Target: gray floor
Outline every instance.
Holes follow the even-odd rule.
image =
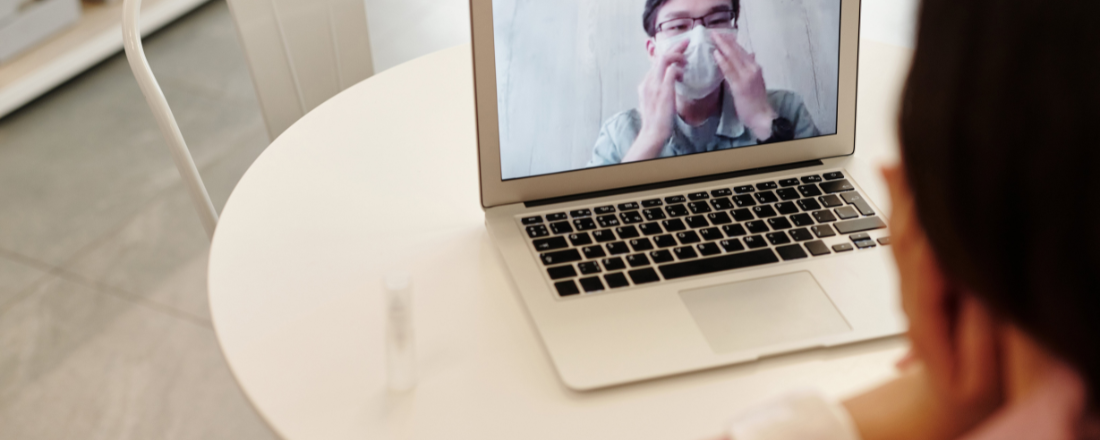
[[[205,284],[208,243],[124,57],[118,55],[0,121],[0,439],[266,439],[275,437],[241,394],[220,353],[210,321]],[[243,172],[269,144],[249,76],[224,0],[207,4],[146,40],[146,50],[219,211]],[[460,0],[369,0],[376,65],[380,71],[413,57],[465,41],[465,3]],[[441,27],[432,17],[444,13],[451,14]]]

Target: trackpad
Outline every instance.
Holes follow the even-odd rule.
[[[684,291],[680,292],[681,298],[714,351],[720,354],[851,331],[849,325],[809,271],[793,273]]]

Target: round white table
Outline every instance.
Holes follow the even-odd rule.
[[[469,45],[426,56],[382,73],[347,90],[315,109],[279,137],[248,170],[229,199],[212,244],[209,271],[209,293],[214,325],[228,363],[249,399],[279,435],[288,439],[579,439],[583,438],[692,439],[715,436],[732,413],[796,387],[815,387],[835,396],[851,394],[893,376],[893,362],[905,352],[905,340],[896,338],[778,357],[752,363],[584,393],[570,391],[560,383],[506,271],[485,230],[480,206]],[[892,132],[895,97],[911,51],[864,40],[862,57],[857,158],[885,162],[896,156]],[[409,269],[414,279],[419,382],[415,390],[402,394],[386,391],[381,278],[396,269]]]

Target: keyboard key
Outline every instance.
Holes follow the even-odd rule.
[[[576,295],[580,293],[580,292],[574,281],[570,280],[555,283],[555,287],[560,296],[567,296]]]
[[[766,191],[755,194],[755,197],[759,203],[764,204],[768,204],[777,202],[779,200],[776,196],[774,192],[770,191]]]
[[[671,219],[660,222],[664,227],[666,231],[671,232],[681,231],[687,229],[686,225],[679,219]]]
[[[647,236],[656,235],[660,234],[664,232],[659,223],[654,222],[641,225],[640,229],[643,234]]]
[[[812,215],[818,223],[824,223],[833,222],[837,220],[837,218],[830,211],[826,210],[812,212]]]
[[[859,234],[854,234],[849,236],[849,239],[854,242],[862,240],[870,239],[870,235],[866,233],[857,233]]]
[[[801,178],[802,183],[810,184],[811,183],[817,183],[822,182],[822,180],[821,176],[817,175],[812,175],[810,176],[805,176]]]
[[[789,201],[790,200],[796,200],[802,198],[799,194],[796,189],[790,188],[784,188],[776,191],[776,195],[777,194],[781,200]]]
[[[591,233],[596,242],[600,243],[604,243],[613,241],[618,240],[612,230],[599,230]]]
[[[701,241],[701,239],[695,231],[686,231],[675,234],[679,240],[681,244],[685,245],[697,243]]]
[[[747,232],[743,226],[738,224],[733,225],[727,225],[722,227],[723,232],[725,233],[727,237],[738,237],[742,236],[747,235]]]
[[[710,225],[704,216],[694,216],[686,219],[687,224],[692,228],[702,228],[706,227]]]
[[[714,208],[716,210],[722,211],[731,209],[735,208],[733,202],[729,198],[723,197],[722,198],[712,199],[710,203]]]
[[[658,247],[663,248],[672,247],[678,245],[675,239],[672,235],[662,235],[664,236],[659,236],[653,239]]]
[[[806,249],[814,256],[819,256],[831,254],[831,252],[828,247],[823,241],[817,240],[819,241],[813,241],[805,244]]]
[[[543,218],[540,216],[534,216],[532,217],[527,217],[522,219],[522,224],[526,226],[526,225],[530,225],[539,224],[543,223]]]
[[[752,197],[748,195],[741,195],[732,197],[734,204],[738,207],[749,207],[757,205]]]
[[[684,196],[673,196],[669,197],[665,197],[664,201],[668,204],[678,204],[686,202],[686,200]]]
[[[556,280],[565,278],[569,278],[577,276],[577,272],[572,265],[568,265],[564,266],[554,267],[547,269],[547,271],[549,276],[552,280]]]
[[[699,202],[692,202],[688,204],[688,206],[692,214],[702,214],[711,212],[710,205],[706,202],[701,201]]]
[[[756,186],[757,189],[762,191],[765,190],[773,190],[779,187],[778,186],[775,182],[764,182],[762,183],[758,183]]]
[[[547,228],[543,225],[527,226],[526,231],[530,238],[534,238],[541,237],[549,235]]]
[[[877,241],[880,245],[887,246],[891,244],[891,240],[890,237],[882,237],[877,240]]]
[[[705,241],[711,241],[720,239],[724,237],[721,231],[717,228],[706,228],[698,231],[701,238]]]
[[[757,234],[767,232],[771,230],[767,226],[767,224],[763,221],[752,221],[745,224],[746,229],[751,233]]]
[[[872,216],[876,214],[868,202],[859,194],[854,192],[842,194],[843,199],[849,204],[854,205],[860,212],[863,216]]]
[[[677,248],[673,251],[678,260],[683,260],[688,259],[697,258],[698,256],[694,249],[688,246]]]
[[[625,242],[614,242],[612,243],[608,243],[604,245],[610,255],[619,255],[631,252]]]
[[[859,217],[859,214],[854,207],[848,206],[837,208],[834,210],[836,214],[840,219],[845,220]]]
[[[649,253],[650,258],[652,259],[653,263],[658,264],[675,261],[671,252],[667,250],[659,250],[657,251],[653,251]]]
[[[630,211],[628,212],[623,212],[619,214],[620,219],[626,224],[633,224],[640,223],[644,220],[638,211]]]
[[[803,228],[790,230],[788,233],[792,239],[799,242],[813,240],[814,238],[813,234],[807,229]]]
[[[588,293],[594,292],[603,291],[605,288],[602,282],[599,277],[591,277],[589,278],[584,278],[579,280],[580,283],[585,292]]]
[[[745,248],[741,241],[737,239],[720,240],[719,245],[727,252],[735,252],[745,250]]]
[[[588,217],[592,215],[592,211],[588,209],[578,209],[580,210],[576,210],[570,211],[570,216],[574,218],[583,217]]]
[[[654,247],[650,239],[646,238],[638,238],[627,241],[635,252],[642,252],[652,250]]]
[[[780,255],[782,259],[786,261],[798,259],[808,258],[808,256],[800,244],[793,244],[792,245],[777,247],[776,252]]]
[[[810,228],[815,235],[820,238],[825,238],[835,236],[836,234],[832,227],[828,225],[818,225]]]
[[[602,260],[603,265],[606,271],[613,271],[625,269],[626,265],[622,258],[618,257],[615,257]]]
[[[755,249],[760,248],[767,247],[768,245],[763,236],[759,235],[752,236],[744,237],[743,241],[746,246],[751,249]]]
[[[886,224],[882,220],[877,217],[868,217],[859,219],[841,222],[834,224],[836,230],[843,234],[848,234],[885,228]]]
[[[606,254],[601,246],[591,246],[589,247],[582,248],[582,251],[586,259],[591,259],[600,258],[606,256]]]
[[[791,222],[796,226],[811,226],[815,223],[809,214],[797,214],[790,217]]]
[[[799,180],[795,178],[790,178],[792,179],[784,179],[779,181],[779,185],[783,187],[790,187],[795,186],[800,184]]]
[[[710,196],[707,192],[703,191],[704,192],[698,192],[689,194],[688,196],[689,200],[694,201],[702,200],[711,198],[710,197]]]
[[[819,184],[821,190],[828,194],[832,194],[845,192],[854,190],[854,187],[846,180],[839,180],[835,181],[831,181]]]
[[[752,208],[752,213],[754,213],[756,217],[762,219],[772,217],[778,215],[775,211],[771,206],[759,206]]]
[[[597,229],[597,226],[594,220],[590,218],[581,218],[577,219],[574,219],[573,222],[574,227],[579,231],[583,231]]]
[[[765,236],[768,241],[773,245],[778,245],[790,243],[791,241],[787,234],[781,231],[779,232],[769,233]]]
[[[661,280],[660,279],[656,271],[651,268],[646,268],[629,271],[629,274],[635,285],[657,282]]]
[[[597,222],[601,228],[607,228],[617,226],[621,223],[615,215],[605,215],[597,218]]]
[[[652,199],[648,200],[643,200],[641,203],[643,207],[648,208],[660,206],[664,205],[663,204],[663,202],[659,199]]]
[[[653,208],[649,209],[645,209],[641,212],[647,221],[652,221],[661,220],[667,218],[664,213],[662,209],[658,208]]]
[[[591,262],[586,262],[578,263],[578,267],[582,275],[587,275],[601,272],[600,266],[597,262],[593,261]]]
[[[831,172],[827,173],[824,173],[823,176],[825,180],[832,180],[843,179],[845,176],[840,172]]]
[[[574,232],[573,228],[572,228],[568,222],[561,222],[551,223],[550,226],[551,231],[555,234],[562,234]]]
[[[835,195],[827,195],[820,198],[821,204],[828,208],[833,208],[843,206],[843,203],[839,197]]]
[[[569,247],[569,246],[564,237],[553,237],[549,238],[532,241],[537,252],[544,252]]]
[[[799,193],[804,197],[814,197],[819,196],[823,194],[817,186],[817,185],[811,184],[800,186],[798,188]]]
[[[813,199],[804,199],[797,202],[798,206],[804,211],[808,212],[822,209],[821,205],[817,201]]]
[[[731,190],[729,189],[719,189],[711,191],[711,195],[716,198],[721,197],[727,197],[732,195],[733,194]]]
[[[696,249],[699,254],[703,256],[709,256],[721,253],[721,250],[716,243],[701,243],[696,245]]]
[[[636,227],[634,226],[622,226],[614,229],[620,238],[621,239],[629,239],[639,237],[640,235]]]
[[[594,208],[594,212],[598,215],[601,215],[615,213],[616,211],[615,207],[613,206],[607,205],[609,206],[605,206]]]
[[[566,220],[568,218],[566,213],[553,213],[555,214],[550,214],[546,215],[546,220],[550,222]]]
[[[635,254],[624,257],[628,265],[633,268],[636,267],[649,266],[650,262],[648,258],[645,254]]]
[[[721,225],[728,224],[732,222],[732,220],[727,213],[723,212],[716,213],[711,213],[706,216],[710,221],[711,224],[716,225]]]
[[[568,263],[582,260],[580,253],[575,249],[569,249],[560,251],[544,253],[540,254],[540,258],[544,264],[548,266],[552,265]]]
[[[603,277],[609,288],[613,289],[630,286],[626,276],[622,273],[615,273],[611,274],[608,274]]]
[[[658,267],[665,279],[669,280],[724,271],[749,267],[778,262],[779,261],[774,252],[769,249],[719,256],[687,262],[681,262]]]
[[[796,214],[800,212],[799,208],[794,203],[790,202],[777,203],[779,204],[774,205],[776,210],[781,214],[784,215]]]
[[[788,219],[783,217],[779,217],[775,218],[771,218],[767,220],[770,227],[774,230],[779,230],[788,229],[793,227]]]
[[[752,220],[755,218],[749,209],[737,209],[739,210],[730,211],[730,215],[734,218],[733,219],[739,222],[743,222]]]
[[[676,217],[687,216],[689,213],[685,205],[681,204],[666,206],[665,209],[669,216]]]
[[[873,248],[877,246],[874,241],[868,238],[869,239],[859,240],[854,242],[855,246],[861,249]]]
[[[744,185],[742,186],[738,186],[733,189],[737,194],[742,194],[751,193],[755,191],[755,188],[751,185]]]
[[[851,251],[854,250],[854,246],[849,243],[843,243],[832,246],[833,251],[838,253]]]
[[[638,203],[634,202],[630,202],[628,203],[623,203],[618,205],[618,209],[621,211],[625,211],[636,210],[640,209],[640,207]]]
[[[588,233],[576,233],[574,234],[570,234],[568,237],[573,246],[577,246],[577,247],[591,244],[592,240]],[[559,236],[554,238],[560,238]]]

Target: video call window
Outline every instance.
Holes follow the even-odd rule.
[[[506,180],[570,171],[836,134],[837,116],[840,13],[840,0],[493,0],[502,178]]]

